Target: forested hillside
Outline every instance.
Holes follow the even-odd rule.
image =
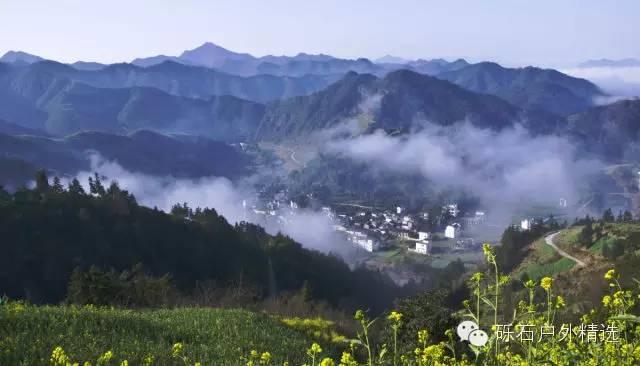
[[[23,298],[35,302],[56,303],[65,298],[71,274],[75,269],[86,270],[91,266],[121,271],[139,264],[153,276],[169,274],[178,290],[188,294],[200,282],[213,281],[224,287],[239,281],[256,288],[260,297],[305,288],[311,297],[348,308],[367,305],[373,309],[383,309],[401,291],[389,280],[380,274],[362,269],[352,270],[338,258],[306,249],[286,236],[266,234],[262,228],[249,224],[231,225],[213,209],[190,209],[177,205],[172,214],[138,205],[134,197],[114,184],[105,188],[97,175],[90,180],[90,192],[85,192],[75,179],[66,189],[56,178],[50,185],[44,173],[39,172],[35,189],[21,189],[13,194],[0,190],[0,249],[3,254],[0,259],[0,289],[11,298]]]

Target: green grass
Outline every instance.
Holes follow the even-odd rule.
[[[553,248],[546,244],[544,238],[540,238],[532,244],[532,251],[524,262],[516,272],[516,277],[519,277],[526,272],[529,278],[537,280],[543,277],[556,275],[556,274],[567,271],[574,267],[575,263],[571,260],[560,256]],[[562,233],[558,235],[559,237]]]
[[[445,268],[451,261],[450,259],[436,258],[431,261],[430,265],[432,268],[441,269]]]
[[[559,247],[564,249],[574,247],[578,247],[581,245],[578,241],[578,237],[583,227],[584,226],[577,226],[575,227],[571,227],[567,229],[562,231],[555,237],[554,242]]]
[[[380,257],[388,259],[393,257],[401,253],[401,249],[392,249],[390,250],[375,252],[375,255]]]
[[[549,275],[550,277],[563,272],[568,271],[575,266],[575,262],[567,258],[563,258],[550,263],[534,263],[530,264],[524,269],[519,274],[526,273],[531,279],[538,280]]]
[[[94,365],[97,358],[106,351],[112,350],[118,365],[121,360],[127,359],[131,365],[139,365],[148,354],[155,357],[154,365],[167,365],[182,364],[171,358],[171,349],[173,344],[180,342],[184,344],[184,353],[192,363],[199,360],[205,365],[241,365],[240,357],[255,349],[260,352],[268,350],[280,364],[285,355],[292,364],[302,364],[305,359],[304,352],[313,341],[301,333],[266,315],[240,310],[231,310],[192,308],[135,311],[128,310],[46,306],[24,306],[18,302],[0,306],[0,365],[48,365],[52,350],[60,345],[73,361],[91,361]]]
[[[613,246],[617,239],[615,237],[605,236],[599,240],[594,243],[590,248],[589,246],[589,251],[602,255],[602,249],[606,243],[609,248]]]

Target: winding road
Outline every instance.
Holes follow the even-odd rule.
[[[545,243],[553,248],[558,254],[575,262],[578,266],[585,267],[586,263],[572,256],[563,250],[559,248],[554,244],[553,240],[554,238],[559,232],[555,232],[555,233],[550,234],[545,237]]]

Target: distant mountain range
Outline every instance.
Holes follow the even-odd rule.
[[[151,175],[181,177],[223,176],[233,178],[248,172],[250,160],[241,151],[229,145],[202,138],[190,138],[164,135],[149,131],[140,131],[128,136],[117,135],[95,132],[87,132],[71,135],[62,139],[23,135],[19,136],[7,134],[4,128],[0,131],[0,166],[6,166],[1,183],[22,183],[26,179],[32,179],[32,173],[38,168],[44,167],[60,175],[73,174],[81,170],[90,170],[90,164],[87,153],[94,152],[109,161],[115,161],[127,170]]]
[[[465,120],[478,127],[498,130],[518,122],[535,134],[568,133],[587,149],[604,156],[622,158],[637,136],[636,100],[595,108],[593,100],[605,95],[598,87],[586,80],[572,77],[554,70],[531,67],[507,68],[488,62],[470,64],[464,60],[407,60],[388,57],[372,62],[366,59],[347,60],[325,55],[267,56],[259,57],[227,50],[210,42],[176,56],[159,56],[135,60],[133,64],[106,65],[93,62],[78,62],[68,65],[20,52],[8,52],[0,61],[0,132],[2,136],[0,158],[18,171],[26,171],[29,166],[45,166],[60,172],[87,166],[84,150],[95,150],[106,156],[121,160],[133,169],[160,174],[236,174],[231,166],[199,165],[197,156],[226,156],[231,161],[239,161],[225,143],[298,140],[348,125],[356,133],[366,133],[379,129],[392,133],[411,133],[424,127],[426,122],[446,126]],[[176,134],[219,141],[199,144],[191,140],[177,139]],[[184,168],[179,168],[180,156],[185,158]],[[161,162],[154,165],[152,156]]]
[[[130,133],[140,129],[153,129],[167,133],[183,133],[206,136],[227,141],[244,140],[252,134],[264,111],[264,105],[230,96],[213,96],[207,99],[196,99],[171,95],[155,88],[141,87],[99,88],[66,78],[55,72],[56,66],[66,71],[69,66],[47,63],[39,63],[17,70],[0,70],[0,98],[9,102],[0,104],[0,118],[26,128],[40,130],[53,135],[61,136],[84,131],[97,131],[119,134]]]
[[[640,67],[640,60],[631,58],[615,60],[606,59],[594,60],[589,60],[578,65],[579,67],[586,68],[609,67],[615,67],[613,68],[622,67]]]
[[[144,68],[129,64],[115,64],[91,70],[85,65],[83,70],[52,61],[44,61],[28,65],[0,64],[0,82],[14,84],[13,89],[20,89],[25,82],[40,84],[62,79],[75,81],[98,88],[151,87],[174,95],[192,98],[207,99],[213,96],[228,95],[262,103],[279,99],[308,94],[324,88],[342,76],[309,75],[302,77],[292,77],[268,75],[261,75],[250,77],[242,77],[203,67],[189,66],[167,61],[160,64]]]
[[[355,71],[363,73],[373,73],[384,72],[382,68],[365,59],[351,60],[340,59],[325,55],[312,55],[301,53],[295,56],[273,56],[255,57],[246,53],[237,53],[208,42],[196,48],[185,51],[180,56],[169,56],[163,55],[134,59],[131,64],[143,67],[153,66],[168,61],[194,66],[201,66],[214,69],[231,74],[243,76],[251,76],[261,74],[267,74],[283,76],[302,76],[310,74],[319,75],[328,75],[343,74],[349,71]]]
[[[612,104],[592,108],[568,118],[568,131],[575,141],[578,141],[583,149],[614,162],[624,160],[640,161],[640,99],[618,101]]]
[[[316,132],[336,127],[348,120],[356,121],[361,132],[372,131],[379,128],[389,131],[408,132],[418,130],[428,123],[447,125],[466,120],[479,127],[497,129],[512,125],[517,121],[526,125],[538,132],[549,132],[556,129],[560,119],[550,114],[530,113],[492,95],[474,93],[446,81],[407,70],[399,70],[388,74],[383,78],[377,78],[373,75],[350,73],[345,78],[322,91],[309,95],[271,103],[267,108],[265,117],[262,121],[256,135],[257,139],[276,139],[303,138]]]
[[[310,75],[298,78],[263,75],[248,77],[227,74],[205,67],[188,66],[169,61],[145,68],[127,64],[110,65],[98,70],[79,70],[70,66],[50,61],[37,62],[30,65],[0,64],[0,98],[8,102],[0,105],[0,118],[21,126],[59,136],[85,131],[98,131],[120,134],[133,132],[140,129],[151,129],[165,133],[180,133],[204,136],[222,141],[241,141],[254,138],[279,139],[296,136],[334,126],[347,118],[359,117],[366,130],[374,128],[407,131],[417,128],[418,121],[426,120],[445,125],[467,119],[482,127],[499,128],[518,120],[539,133],[557,130],[559,117],[582,111],[590,106],[594,97],[602,94],[596,86],[585,80],[574,78],[556,71],[533,68],[510,69],[491,63],[468,65],[461,60],[453,63],[442,61],[421,62],[424,67],[456,65],[461,68],[438,74],[436,78],[408,70],[393,71],[382,77],[351,72],[332,85],[333,77]],[[363,105],[377,98],[371,109],[362,114]]]
[[[365,58],[361,58],[353,60],[337,58],[329,55],[321,54],[316,55],[301,53],[294,56],[271,56],[255,57],[249,54],[233,52],[215,44],[208,42],[198,47],[187,51],[178,56],[160,55],[134,59],[130,64],[144,68],[155,66],[168,62],[189,66],[195,66],[213,69],[223,73],[246,77],[266,74],[279,76],[300,77],[311,75],[337,77],[351,71],[362,73],[369,73],[382,76],[388,72],[403,68],[432,75],[442,72],[456,69],[469,65],[463,60],[457,60],[450,63],[442,59],[428,60],[406,60],[389,56],[384,59],[379,59],[375,63]],[[0,59],[0,62],[13,63],[21,65],[26,65],[45,60],[40,57],[26,53],[10,51]],[[78,61],[69,65],[79,70],[94,71],[103,69],[110,65],[93,62]]]
[[[579,112],[591,106],[595,97],[605,95],[597,86],[586,80],[569,76],[552,69],[542,69],[534,67],[517,68],[506,68],[492,62],[482,62],[456,70],[438,74],[438,78],[450,81],[466,89],[481,93],[491,94],[499,97],[519,107],[530,110],[543,110],[557,115],[564,116]]]

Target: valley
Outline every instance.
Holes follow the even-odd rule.
[[[0,8],[0,24],[8,26],[0,55],[0,365],[76,365],[413,366],[640,365],[640,128],[639,69],[633,46],[635,22],[621,21],[640,9],[622,2],[607,12],[586,2],[578,8],[560,4],[417,3],[407,4],[251,3],[118,3],[61,3],[54,6],[13,4]],[[549,329],[563,331],[570,341],[550,335]],[[530,328],[531,340],[521,338]]]

